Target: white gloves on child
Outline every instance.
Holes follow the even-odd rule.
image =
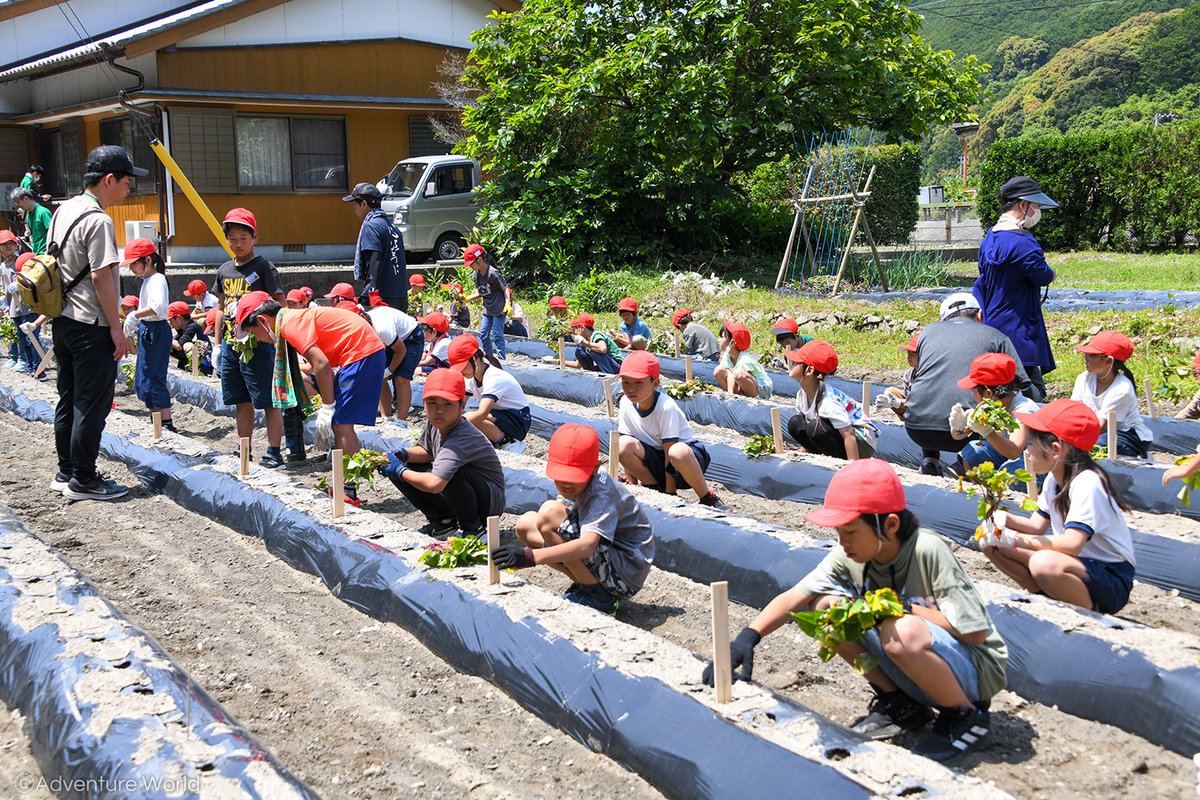
[[[318,452],[330,450],[332,443],[332,420],[336,404],[322,404],[317,412],[315,424],[314,445]]]
[[[583,344],[585,340],[582,336],[577,334],[572,334],[571,340],[576,344]]]
[[[20,330],[28,336],[33,336],[34,330],[34,326],[33,322],[25,322],[18,326]]]
[[[952,434],[964,434],[968,428],[968,416],[961,404],[955,404],[948,417],[949,427]]]
[[[984,439],[987,439],[995,430],[994,426],[976,421],[974,408],[968,416],[968,425],[970,429]]]
[[[991,519],[983,520],[984,535],[980,542],[981,547],[1014,548],[1016,543],[1016,533],[1005,528],[1008,514],[1004,511],[996,511]]]
[[[899,408],[903,405],[903,401],[898,397],[892,394],[886,392],[875,397],[872,403],[872,409],[876,412],[889,409],[893,410]]]

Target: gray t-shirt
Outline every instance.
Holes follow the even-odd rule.
[[[620,577],[629,588],[631,594],[641,589],[648,574],[655,554],[655,542],[648,518],[628,489],[614,481],[605,470],[594,474],[579,497],[568,503],[569,515],[577,522],[580,533],[595,532],[613,550],[608,560],[611,567],[619,572]]]
[[[59,243],[61,249],[59,260],[64,288],[83,270],[97,271],[117,267],[121,259],[117,248],[113,221],[101,208],[98,202],[89,195],[81,194],[64,202],[53,215],[47,242]],[[63,316],[82,323],[107,327],[108,323],[100,304],[92,280],[85,276],[65,297]],[[75,220],[86,214],[65,243],[61,239]],[[119,281],[114,291],[120,296]]]
[[[704,359],[710,359],[716,356],[720,350],[720,346],[716,337],[708,328],[692,320],[683,331],[682,337],[686,352],[692,356]]]
[[[492,513],[501,514],[504,508],[504,475],[496,450],[484,434],[463,418],[444,438],[434,426],[427,425],[417,444],[428,451],[432,457],[431,473],[447,482],[463,467],[475,470],[499,490],[494,496],[498,499],[499,507],[492,509]]]
[[[957,381],[968,376],[972,359],[984,353],[995,352],[1009,354],[1016,362],[1018,383],[1028,385],[1028,378],[1012,343],[1007,336],[995,328],[963,317],[948,320],[933,323],[922,329],[917,352],[918,361],[908,396],[905,426],[916,430],[949,431],[948,417],[953,406],[959,402],[966,408],[976,404],[972,390],[958,388]]]

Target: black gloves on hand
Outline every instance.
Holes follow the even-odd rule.
[[[504,544],[492,552],[493,560],[497,567],[503,569],[514,569],[525,568],[534,566],[533,551],[520,542]]]
[[[754,654],[754,649],[761,639],[761,634],[746,626],[730,644],[732,680],[741,680],[749,682],[752,678]],[[714,686],[714,665],[710,660],[702,673],[702,682],[711,687]],[[742,668],[739,673],[738,667]]]

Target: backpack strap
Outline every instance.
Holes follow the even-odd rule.
[[[66,244],[76,227],[84,218],[100,211],[100,209],[88,209],[74,220],[68,228],[61,244],[54,242],[48,231],[48,238],[47,253],[57,259],[62,250],[62,246]],[[90,269],[82,269],[63,289],[64,297],[81,282],[84,277],[90,273]]]

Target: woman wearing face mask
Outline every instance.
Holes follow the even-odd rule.
[[[986,234],[979,248],[978,275],[972,291],[980,302],[983,322],[1005,333],[1012,341],[1032,384],[1028,393],[1037,403],[1045,400],[1044,374],[1054,370],[1055,365],[1041,309],[1043,287],[1047,287],[1055,279],[1055,272],[1048,264],[1042,249],[1030,230],[1040,221],[1042,210],[1059,207],[1032,178],[1021,176],[1009,179],[1000,189],[1001,213],[996,223]]]

